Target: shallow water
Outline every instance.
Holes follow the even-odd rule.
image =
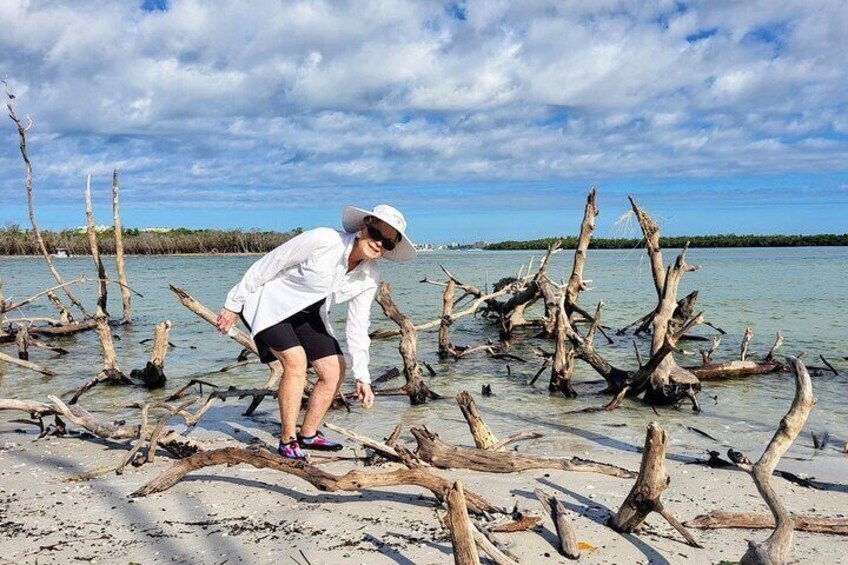
[[[823,365],[817,357],[822,353],[842,371],[840,376],[813,377],[818,403],[795,450],[797,456],[811,456],[809,431],[830,431],[834,447],[816,457],[836,458],[848,428],[848,407],[845,402],[848,343],[848,248],[732,249],[689,250],[688,261],[703,268],[685,276],[679,296],[699,288],[698,310],[704,310],[707,320],[727,331],[714,360],[736,358],[745,325],[756,331],[749,350],[754,358],[766,354],[778,329],[784,333],[783,355],[803,352],[809,365]],[[532,445],[534,451],[578,453],[612,449],[634,449],[643,442],[645,422],[659,417],[648,407],[632,402],[612,413],[578,414],[573,411],[608,400],[593,394],[603,387],[592,369],[578,361],[575,378],[580,398],[570,399],[549,395],[544,374],[533,388],[524,384],[541,366],[531,349],[537,345],[551,349],[550,344],[531,339],[516,340],[511,352],[527,359],[527,363],[493,361],[481,355],[456,362],[439,362],[436,356],[436,331],[420,333],[418,354],[438,372],[429,385],[449,400],[411,408],[405,398],[379,398],[375,410],[335,414],[332,420],[373,436],[383,436],[400,420],[405,426],[428,422],[437,431],[464,436],[464,423],[452,397],[464,388],[473,393],[486,420],[499,436],[528,428],[547,434]],[[223,385],[258,386],[266,380],[267,368],[256,364],[225,373],[207,373],[234,362],[240,348],[179,304],[167,284],[177,285],[217,312],[227,292],[256,257],[236,256],[128,257],[127,266],[130,285],[145,297],[133,299],[134,324],[114,329],[119,362],[125,372],[142,367],[148,358],[153,326],[164,319],[172,319],[171,350],[166,361],[167,389],[149,394],[140,389],[105,387],[88,392],[82,403],[89,408],[124,414],[127,403],[165,396],[196,375]],[[768,375],[712,384],[707,382],[700,396],[703,412],[659,410],[677,450],[694,453],[718,445],[686,429],[695,426],[738,448],[759,453],[791,401],[795,389],[790,375]],[[440,312],[442,288],[417,282],[424,278],[441,279],[440,263],[461,280],[480,286],[514,274],[538,252],[429,252],[410,264],[383,264],[383,273],[401,310],[418,323],[437,318]],[[593,288],[579,298],[587,309],[604,300],[603,324],[616,329],[635,320],[653,308],[654,291],[644,250],[590,251],[585,273]],[[57,377],[46,377],[12,366],[0,366],[0,396],[44,400],[46,395],[71,391],[97,372],[102,359],[95,332],[53,340],[72,352],[63,358],[42,350],[31,350],[31,359],[57,371]],[[1,258],[0,269],[6,301],[24,298],[53,284],[43,260],[35,258]],[[464,318],[452,327],[452,340],[456,345],[478,344],[485,336],[497,340],[497,329],[480,319]],[[634,366],[633,338],[614,336],[614,345],[599,339],[596,346],[614,364],[624,367]],[[372,372],[376,375],[400,363],[395,340],[372,343]],[[66,281],[94,271],[89,257],[55,260]],[[549,271],[556,279],[570,274],[572,254],[566,251],[555,256]],[[23,310],[26,316],[55,316],[54,311],[43,300]],[[120,292],[110,286],[109,308],[114,317],[121,317]],[[74,291],[93,306],[96,289],[92,283]],[[373,327],[391,327],[376,304],[372,311]],[[496,395],[487,399],[479,395],[482,384],[491,384]],[[263,405],[265,419],[277,418],[270,401]],[[637,344],[645,356],[650,340],[638,337]],[[332,313],[341,331],[344,310]],[[703,326],[694,332],[709,337],[711,329]],[[694,351],[705,344],[689,341],[686,346]],[[107,257],[107,271],[114,273],[113,259]],[[699,363],[699,356],[679,363]],[[673,259],[673,251],[665,251],[667,262]]]

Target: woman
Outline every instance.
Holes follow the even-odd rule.
[[[406,223],[403,215],[393,207],[383,204],[369,211],[349,206],[343,210],[343,233],[329,228],[317,228],[298,235],[267,254],[250,267],[240,282],[232,288],[217,319],[218,331],[227,333],[240,316],[251,332],[263,362],[281,361],[284,371],[279,386],[278,400],[281,414],[282,433],[278,452],[286,458],[305,459],[302,448],[333,451],[341,449],[341,445],[323,437],[318,428],[339,388],[346,370],[345,360],[328,320],[328,313],[334,305],[349,301],[346,325],[346,338],[359,400],[366,409],[374,402],[369,373],[369,339],[370,308],[378,286],[379,276],[376,260],[382,258],[398,261],[415,259],[416,251],[405,233]],[[296,425],[306,381],[307,364],[311,364],[319,377],[312,391],[300,432],[296,434]]]

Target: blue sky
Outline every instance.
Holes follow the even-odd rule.
[[[653,212],[667,234],[847,232],[848,198],[848,4],[841,1],[769,2],[494,2],[341,2],[257,0],[248,4],[192,0],[80,1],[0,1],[0,71],[15,92],[17,112],[36,120],[29,135],[38,219],[44,228],[83,225],[85,175],[92,172],[96,219],[106,224],[111,216],[109,189],[112,168],[121,170],[123,220],[126,226],[232,227],[281,230],[338,224],[342,206],[393,203],[407,214],[414,239],[440,242],[531,238],[576,233],[588,187],[597,186],[601,211],[596,232],[603,236],[636,235],[615,221],[627,210],[627,193]],[[12,123],[4,119],[0,132],[0,223],[28,225],[22,164]]]

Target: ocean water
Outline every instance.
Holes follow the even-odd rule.
[[[527,362],[493,360],[481,353],[456,362],[437,360],[435,330],[419,333],[419,357],[432,365],[437,374],[429,380],[430,387],[447,399],[412,408],[405,397],[378,398],[375,409],[332,412],[330,420],[374,437],[383,437],[398,421],[405,426],[425,424],[450,437],[469,437],[453,397],[462,389],[472,392],[484,417],[498,436],[531,429],[546,434],[526,447],[536,452],[560,454],[590,454],[619,449],[634,450],[643,443],[645,423],[656,418],[669,430],[672,449],[694,455],[706,449],[732,445],[758,456],[795,394],[791,375],[769,375],[705,384],[700,396],[703,412],[658,408],[658,413],[638,402],[628,402],[612,413],[579,414],[575,411],[609,400],[596,394],[604,385],[590,367],[578,361],[575,378],[579,398],[569,399],[548,393],[546,373],[532,387],[526,384],[542,363],[532,352],[535,345],[551,349],[553,345],[527,336],[515,340],[511,352]],[[818,458],[843,458],[839,450],[848,435],[848,378],[848,248],[690,249],[687,261],[702,268],[685,276],[679,295],[699,289],[698,310],[703,310],[707,320],[727,331],[713,360],[738,358],[741,336],[747,325],[756,332],[748,351],[754,359],[767,353],[779,329],[785,337],[781,354],[803,354],[808,364],[821,366],[820,354],[835,364],[842,374],[813,377],[818,404],[794,450],[802,459],[813,456],[809,432],[830,432],[834,448],[814,454]],[[264,365],[254,364],[221,374],[214,371],[234,362],[241,348],[182,306],[168,289],[169,283],[182,288],[216,312],[227,294],[256,256],[167,256],[127,258],[129,285],[144,296],[133,298],[133,324],[113,328],[120,366],[125,372],[145,366],[154,325],[168,318],[174,323],[166,365],[167,389],[151,392],[129,387],[98,387],[83,396],[82,405],[111,417],[133,415],[128,403],[163,398],[195,376],[225,386],[253,387],[263,384],[268,373]],[[462,281],[481,286],[515,274],[533,258],[537,265],[540,252],[453,251],[422,253],[416,262],[405,264],[384,263],[382,269],[400,309],[418,324],[439,317],[443,287],[418,282],[425,278],[442,279],[441,264]],[[590,250],[584,276],[592,281],[590,290],[581,294],[580,303],[591,311],[599,300],[604,300],[603,325],[619,329],[654,308],[655,296],[644,250]],[[71,392],[99,371],[102,361],[96,331],[52,340],[71,352],[62,358],[46,350],[31,349],[31,360],[56,370],[58,376],[48,377],[0,363],[0,397],[45,400],[47,395]],[[7,301],[22,299],[54,284],[43,260],[38,258],[0,258],[0,276]],[[485,338],[497,339],[497,328],[482,319],[467,317],[452,325],[451,338],[456,345],[475,345]],[[599,337],[595,345],[615,366],[634,367],[633,336],[615,336],[613,345]],[[401,365],[396,338],[372,343],[372,374]],[[95,271],[89,257],[55,260],[66,281]],[[549,272],[556,279],[569,276],[573,254],[565,250],[554,257]],[[255,425],[271,431],[278,415],[274,403],[267,400],[256,414]],[[9,316],[56,316],[43,299]],[[115,319],[122,315],[119,288],[110,284],[109,309]],[[92,310],[96,294],[94,283],[73,288]],[[372,328],[393,327],[376,304],[372,307]],[[343,334],[344,307],[332,313],[338,334]],[[647,337],[634,339],[644,358],[650,345]],[[720,439],[715,443],[689,430],[691,425]],[[480,393],[483,384],[491,384],[495,395],[484,399]],[[677,359],[681,365],[700,363],[700,355]],[[709,337],[716,332],[703,325],[693,333]],[[689,342],[684,345],[695,353],[707,343]],[[108,273],[115,274],[113,259],[106,258]],[[675,250],[665,250],[666,263],[674,259]],[[236,400],[223,405],[235,414]],[[5,345],[2,350],[14,355],[14,345]]]

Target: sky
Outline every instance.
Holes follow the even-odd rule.
[[[33,117],[27,143],[34,170],[34,198],[39,226],[54,229],[84,225],[84,179],[91,172],[97,223],[111,223],[111,171],[120,169],[122,223],[129,227],[201,227],[281,230],[339,225],[342,206],[392,203],[406,214],[412,240],[435,242],[520,239],[577,234],[588,188],[598,190],[597,236],[636,236],[632,222],[622,221],[629,194],[657,218],[665,234],[760,233],[848,233],[848,3],[842,0],[655,2],[593,1],[290,1],[219,2],[203,0],[85,1],[0,0],[0,75],[7,79],[18,115]],[[13,124],[3,115],[0,124],[0,224],[28,226],[23,165]]]

